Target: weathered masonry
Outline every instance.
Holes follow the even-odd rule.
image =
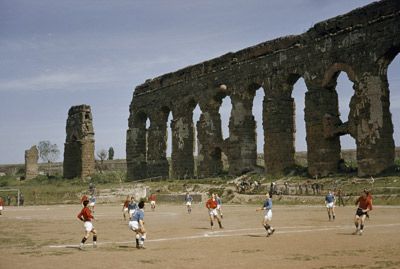
[[[64,152],[63,173],[65,178],[69,178],[80,177],[84,178],[89,176],[94,173],[95,167],[94,148],[95,144],[91,110],[90,106],[85,105],[71,107],[68,113],[68,117],[66,125],[66,140],[64,148]]]
[[[294,165],[294,146],[295,132],[293,86],[301,76],[307,85],[305,104],[306,137],[308,152],[308,168],[311,175],[326,175],[336,172],[341,156],[340,135],[349,134],[355,139],[357,147],[357,158],[360,176],[378,174],[394,164],[394,145],[387,76],[388,66],[400,50],[400,0],[387,0],[374,3],[341,16],[318,23],[304,34],[280,38],[238,51],[149,80],[135,89],[130,107],[129,126],[126,145],[128,178],[132,180],[156,176],[169,177],[169,167],[166,156],[167,126],[168,115],[172,112],[172,175],[179,178],[193,176],[195,170],[193,153],[194,135],[193,110],[198,104],[203,112],[197,125],[198,153],[197,176],[207,176],[218,174],[221,169],[221,154],[225,153],[229,162],[229,172],[234,175],[253,169],[256,165],[256,123],[252,114],[253,98],[257,89],[262,88],[265,94],[263,105],[264,155],[266,173],[280,173]],[[338,109],[338,95],[335,89],[339,72],[346,72],[353,85],[354,94],[351,100],[348,122],[341,122]],[[230,95],[232,106],[229,125],[229,138],[223,139],[221,133],[221,121],[219,110],[222,99]],[[146,120],[150,120],[150,126],[146,128]]]

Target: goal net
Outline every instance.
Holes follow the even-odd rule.
[[[20,196],[21,194],[20,189],[14,189],[0,188],[0,197],[2,197],[5,205],[7,206],[10,205],[15,205],[20,206]]]

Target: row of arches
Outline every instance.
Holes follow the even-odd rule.
[[[327,72],[324,87],[332,92],[330,102],[334,103],[332,107],[337,110],[336,115],[340,123],[336,123],[340,130],[335,130],[335,135],[337,139],[336,151],[343,149],[356,149],[355,138],[343,123],[349,122],[350,106],[351,101],[355,94],[355,81],[354,72],[345,65],[336,65]],[[192,101],[191,107],[193,108],[191,115],[183,122],[174,120],[174,114],[169,108],[165,107],[154,117],[160,124],[156,123],[154,127],[162,138],[159,143],[165,144],[157,147],[163,149],[155,159],[164,160],[164,173],[168,166],[168,176],[170,173],[168,158],[171,157],[174,163],[173,143],[174,139],[174,125],[187,133],[185,139],[192,137],[194,141],[188,162],[192,162],[195,156],[201,155],[202,145],[198,135],[198,127],[202,115],[206,115],[210,111],[202,111],[201,104]],[[288,99],[283,103],[290,106],[293,102],[293,115],[292,132],[293,138],[288,138],[289,142],[293,143],[293,151],[307,151],[305,115],[307,111],[305,105],[308,92],[307,85],[301,76],[295,75],[287,80],[289,91]],[[234,111],[234,105],[230,95],[222,94],[217,101],[218,105],[214,112],[212,123],[219,123],[217,130],[217,140],[212,149],[208,151],[209,157],[216,162],[222,162],[223,156],[228,159],[232,155],[228,146],[223,142],[229,140],[234,132],[231,130]],[[254,133],[255,153],[264,153],[267,149],[264,144],[271,143],[264,135],[269,129],[262,124],[266,121],[265,109],[268,93],[271,89],[263,85],[256,88],[251,94],[251,116],[254,120]],[[151,116],[144,113],[138,113],[136,122],[145,122],[144,134],[146,138],[143,144],[142,152],[147,152],[142,158],[143,165],[153,158],[149,154],[152,141],[149,137],[152,127],[152,121]],[[400,79],[396,75],[396,71],[389,68],[389,72],[381,75],[388,77],[390,86],[398,87]],[[186,171],[175,174],[172,168],[172,175],[179,177],[191,177],[200,163],[196,163],[192,172],[189,164]],[[392,113],[400,110],[397,106],[400,94],[396,92],[391,100],[395,100]],[[394,123],[396,140],[400,138],[398,126]],[[215,173],[221,173],[224,166],[209,170]],[[398,59],[391,64],[396,67],[400,65]],[[181,141],[178,135],[176,143],[180,146]],[[282,86],[278,84],[278,90],[282,90]],[[201,174],[198,168],[196,174]],[[148,171],[145,176],[149,176]]]

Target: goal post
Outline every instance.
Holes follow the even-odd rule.
[[[0,188],[0,195],[3,199],[4,203],[7,204],[7,198],[6,200],[7,195],[13,195],[15,196],[17,200],[16,203],[19,208],[20,204],[20,196],[21,192],[20,189],[14,189]]]

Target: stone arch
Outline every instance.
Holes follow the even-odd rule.
[[[346,73],[349,78],[353,83],[357,81],[357,77],[355,72],[351,66],[345,63],[334,63],[325,71],[322,83],[322,87],[325,87],[330,88],[335,86],[335,84],[333,85],[331,84],[336,82],[337,77],[338,77],[341,71],[346,72]]]
[[[378,59],[377,64],[378,62],[379,74],[384,75],[386,75],[388,70],[388,67],[400,52],[400,45],[396,45],[398,46],[393,46],[388,49],[383,55],[383,56]]]

